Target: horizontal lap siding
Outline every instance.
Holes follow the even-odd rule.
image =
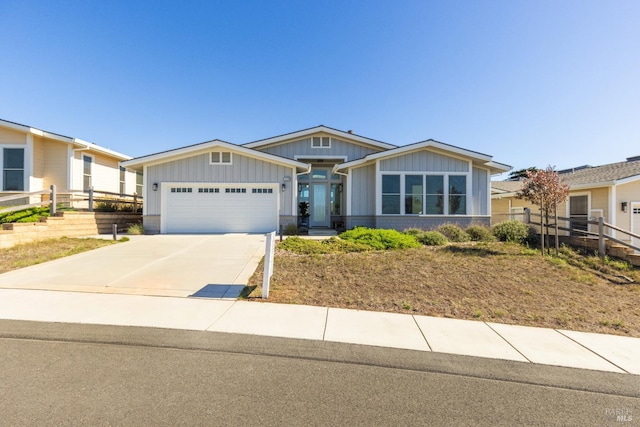
[[[617,213],[616,224],[617,226],[626,230],[631,230],[631,215],[633,215],[631,207],[631,202],[640,202],[640,181],[619,185],[616,187],[616,197],[617,199],[614,204]],[[621,202],[627,202],[627,213],[621,211]],[[628,237],[621,233],[617,237],[628,240]],[[610,222],[608,218],[606,222]]]
[[[406,171],[429,172],[469,172],[469,162],[430,151],[421,151],[386,159],[380,161],[380,170],[384,172],[387,171]]]
[[[8,129],[0,128],[0,144],[26,144],[26,134],[16,131]]]
[[[67,144],[48,141],[43,145],[44,151],[44,156],[46,160],[43,165],[43,170],[44,184],[45,188],[49,188],[53,184],[57,185],[57,191],[64,191],[68,190],[67,177],[67,154],[68,156]]]
[[[331,144],[331,148],[311,148],[312,138],[305,138],[307,139],[298,140],[273,146],[269,146],[264,148],[258,148],[258,150],[283,157],[293,159],[297,156],[302,156],[308,158],[330,156],[341,156],[346,157],[348,161],[361,158],[372,153],[378,152],[381,150],[332,138]]]
[[[154,183],[171,182],[233,183],[274,183],[283,184],[285,175],[292,179],[287,184],[286,192],[280,192],[280,215],[292,215],[293,177],[293,172],[292,168],[267,162],[233,153],[232,158],[232,165],[209,165],[209,151],[202,154],[187,158],[148,167],[146,181],[150,186]],[[160,204],[160,191],[147,191],[147,215],[159,215],[161,211]]]

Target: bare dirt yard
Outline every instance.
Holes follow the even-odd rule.
[[[300,255],[280,249],[276,250],[269,302],[323,306],[457,318],[640,337],[640,269],[634,269],[620,262],[583,256],[564,248],[560,257],[541,256],[539,252],[516,244],[494,243],[452,244],[443,247],[347,253]],[[250,280],[247,290],[247,299],[261,301],[262,265]]]

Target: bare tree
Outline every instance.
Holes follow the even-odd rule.
[[[569,185],[561,181],[558,174],[553,166],[549,166],[543,170],[535,170],[527,171],[522,187],[518,192],[516,197],[527,200],[540,207],[541,217],[541,246],[542,254],[544,254],[544,243],[546,237],[548,247],[549,223],[549,218],[551,214],[555,214],[555,226],[556,256],[558,249],[558,234],[557,205],[563,202],[567,199],[569,192]]]

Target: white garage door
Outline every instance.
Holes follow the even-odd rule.
[[[201,184],[163,184],[162,233],[231,233],[235,232],[260,233],[276,231],[278,222],[277,195],[277,186],[271,186],[258,184],[238,186],[226,185],[209,186]]]

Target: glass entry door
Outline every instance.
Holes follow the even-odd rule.
[[[310,227],[329,227],[330,223],[330,216],[328,210],[327,198],[328,199],[327,183],[314,183],[311,184],[310,217]]]

